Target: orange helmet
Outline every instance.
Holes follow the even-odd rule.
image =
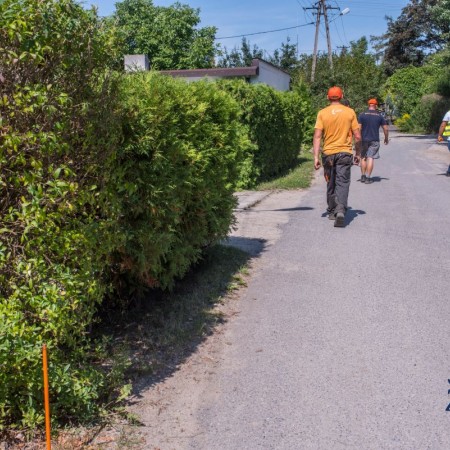
[[[328,91],[327,96],[329,100],[340,100],[343,96],[343,92],[341,88],[336,86],[332,86]]]

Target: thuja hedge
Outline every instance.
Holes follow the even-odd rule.
[[[232,213],[236,203],[234,192],[239,179],[241,167],[250,156],[251,145],[246,127],[241,123],[239,106],[235,100],[213,83],[201,82],[188,84],[182,81],[150,73],[126,75],[121,84],[120,112],[122,124],[123,142],[109,170],[108,188],[112,199],[115,213],[110,232],[119,243],[113,255],[115,266],[136,284],[166,288],[171,286],[176,278],[183,276],[192,264],[200,258],[202,249],[226,236],[233,221]]]
[[[311,144],[311,132],[313,124],[313,113],[309,96],[299,90],[280,92],[265,84],[250,84],[242,80],[225,80],[218,83],[221,88],[232,95],[239,103],[243,112],[242,121],[249,127],[251,140],[254,145],[252,166],[241,174],[241,185],[251,188],[256,182],[266,180],[283,174],[296,165],[302,144]]]
[[[232,222],[233,192],[251,148],[247,130],[240,120],[240,109],[236,101],[213,84],[201,83],[192,85],[151,74],[139,74],[118,77],[110,73],[108,67],[113,36],[92,12],[88,12],[71,0],[7,0],[0,3],[0,317],[0,429],[19,425],[31,427],[43,422],[41,348],[44,342],[49,346],[52,413],[55,420],[91,420],[116,391],[117,372],[108,372],[88,333],[100,302],[112,297],[124,278],[137,285],[168,287],[198,259],[203,248],[225,236]]]

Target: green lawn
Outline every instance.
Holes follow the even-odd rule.
[[[286,189],[284,190],[293,189],[306,188],[310,186],[313,175],[313,154],[309,151],[302,151],[302,152],[298,159],[298,165],[285,175],[267,182],[263,182],[256,187],[255,190],[267,190]]]

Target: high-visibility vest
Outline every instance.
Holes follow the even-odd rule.
[[[443,135],[444,136],[450,136],[450,122],[447,122],[447,124],[444,130]]]

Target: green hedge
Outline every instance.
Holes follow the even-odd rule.
[[[241,168],[249,158],[251,145],[246,127],[240,121],[240,109],[236,101],[212,83],[189,84],[152,74],[116,75],[109,73],[109,44],[114,45],[113,29],[106,30],[93,12],[88,12],[72,0],[7,0],[0,3],[0,66],[2,95],[0,101],[0,363],[0,429],[17,425],[32,427],[43,423],[41,349],[44,342],[49,347],[52,415],[58,421],[89,420],[97,416],[102,406],[118,393],[121,381],[117,371],[107,368],[89,334],[99,304],[126,280],[133,285],[168,287],[201,257],[202,248],[226,236],[233,221],[234,193]]]
[[[96,307],[104,295],[105,287],[102,277],[106,260],[97,247],[99,223],[97,219],[98,196],[100,192],[98,176],[108,152],[117,138],[111,135],[109,105],[114,85],[100,74],[105,73],[108,57],[107,38],[94,13],[86,11],[72,1],[7,0],[0,3],[0,71],[2,75],[0,107],[0,349],[0,428],[19,422],[26,427],[43,422],[42,393],[41,345],[45,342],[49,347],[52,407],[54,416],[69,419],[82,416],[88,419],[96,414],[98,400],[105,391],[102,373],[88,363],[90,351],[85,331],[92,322]]]
[[[114,204],[114,218],[109,233],[114,236],[118,244],[113,255],[116,268],[135,283],[165,288],[172,286],[175,278],[183,276],[193,263],[199,259],[203,248],[225,237],[232,223],[232,212],[236,202],[234,194],[239,176],[239,166],[249,156],[250,143],[247,130],[241,123],[239,106],[229,95],[218,89],[214,83],[202,82],[188,84],[182,81],[151,73],[127,75],[121,84],[121,110],[124,141],[114,162],[107,172],[111,173],[108,189]]]
[[[449,99],[437,94],[429,94],[422,97],[412,112],[411,117],[412,127],[414,131],[422,133],[437,133],[440,125],[445,114],[448,111]]]
[[[309,99],[306,95],[296,91],[282,92],[264,84],[249,84],[243,80],[225,80],[218,83],[221,88],[232,95],[239,103],[243,111],[243,122],[249,127],[251,140],[254,145],[253,164],[252,168],[243,172],[241,176],[241,185],[248,187],[254,186],[257,182],[266,180],[283,174],[295,166],[302,144],[311,137],[311,131],[313,124],[311,105]]]
[[[0,294],[0,430],[13,426],[33,427],[43,423],[41,349],[43,342],[49,347],[52,414],[57,421],[90,420],[98,415],[103,405],[118,394],[121,386],[120,370],[106,367],[101,347],[92,341],[89,333],[99,304],[127,285],[133,289],[143,286],[169,288],[201,257],[203,248],[225,237],[233,223],[236,188],[279,173],[294,164],[310,120],[307,102],[299,93],[279,93],[264,85],[189,83],[151,73],[121,75],[110,72],[115,43],[115,31],[73,0],[6,0],[0,4]]]

